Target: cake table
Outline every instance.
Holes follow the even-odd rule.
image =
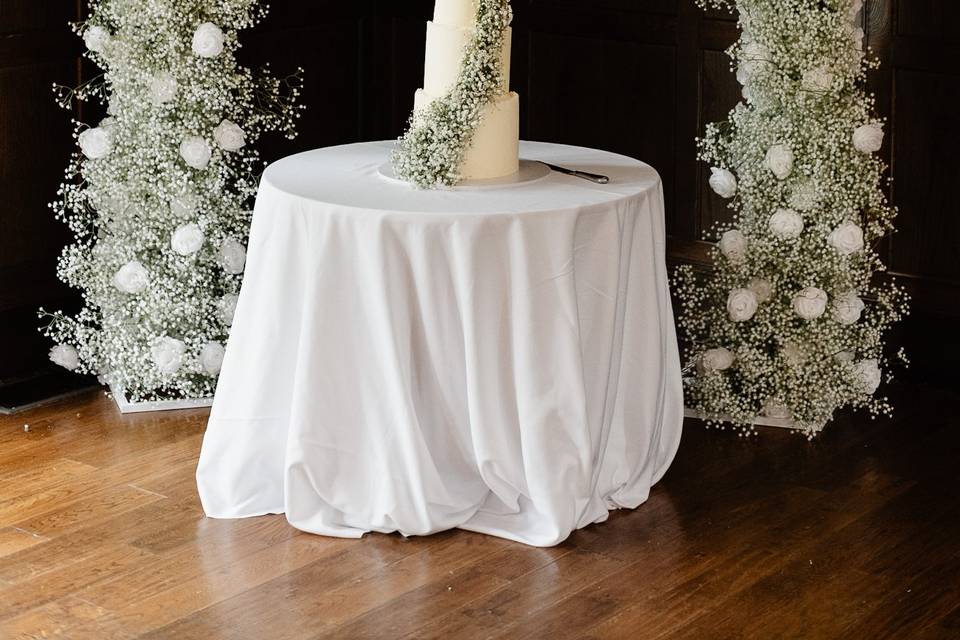
[[[666,270],[662,187],[655,169],[622,155],[552,144],[522,142],[520,156],[610,176],[610,183],[602,186],[557,173],[515,184],[423,191],[380,175],[393,143],[378,142],[323,149],[286,158],[267,168],[256,203],[243,285],[197,471],[199,493],[207,515],[218,519],[282,513],[297,529],[330,536],[359,537],[369,531],[422,535],[457,527],[544,547],[560,543],[574,530],[606,519],[610,509],[638,507],[669,466],[680,441],[683,405],[680,366]]]

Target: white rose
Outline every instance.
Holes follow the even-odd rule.
[[[771,233],[775,236],[782,239],[794,239],[800,236],[804,226],[803,218],[793,210],[781,208],[771,215],[768,222],[768,226]]]
[[[709,184],[714,191],[723,198],[731,198],[737,193],[737,181],[734,175],[728,170],[714,167],[710,169],[712,173],[709,179]]]
[[[819,201],[819,190],[816,184],[813,180],[807,180],[794,188],[791,194],[789,201],[791,208],[800,211],[808,211],[816,207]]]
[[[834,355],[834,358],[838,361],[844,363],[852,363],[855,357],[853,352],[849,351],[842,351]]]
[[[707,350],[702,354],[702,362],[704,369],[708,372],[714,372],[728,369],[733,364],[735,357],[733,353],[727,349],[721,347]]]
[[[826,311],[828,300],[828,296],[826,292],[819,288],[815,287],[808,287],[800,292],[793,298],[792,305],[793,309],[798,316],[806,320],[813,320],[823,315]]]
[[[96,206],[116,215],[124,214],[128,206],[128,202],[125,194],[117,194],[115,195],[108,195],[99,200],[99,202]]]
[[[246,259],[246,250],[242,244],[232,238],[228,238],[222,244],[220,250],[220,262],[226,272],[230,274],[239,274],[243,273]]]
[[[180,144],[180,155],[188,165],[196,169],[203,169],[208,165],[212,155],[212,151],[206,140],[198,136],[189,136]]]
[[[750,41],[743,49],[743,53],[741,57],[748,83],[752,77],[759,73],[762,73],[770,68],[770,50],[758,42]]]
[[[753,75],[764,70],[769,58],[769,52],[767,48],[759,43],[752,41],[743,47],[741,58],[742,61],[740,67],[743,71],[744,78],[745,82],[740,82],[745,85]]]
[[[849,12],[849,16],[850,20],[856,21],[864,7],[864,3],[863,0],[853,0]]]
[[[245,146],[245,134],[242,128],[236,124],[230,121],[225,119],[215,129],[213,133],[215,140],[220,147],[227,151],[237,151]]]
[[[181,340],[165,336],[154,340],[151,346],[151,358],[157,368],[164,374],[168,376],[174,374],[179,370],[183,363],[186,346]]]
[[[153,78],[150,83],[149,92],[150,100],[153,105],[158,106],[173,101],[177,94],[178,88],[178,84],[175,78],[169,73],[161,73]]]
[[[860,152],[866,154],[874,153],[880,150],[882,146],[884,137],[884,133],[882,125],[878,123],[871,123],[862,125],[856,128],[852,136],[854,147]]]
[[[64,344],[58,344],[49,351],[49,357],[52,362],[63,367],[68,370],[74,371],[80,367],[80,360],[77,350],[72,346]]]
[[[748,289],[753,292],[760,304],[761,304],[767,301],[771,298],[773,291],[773,285],[767,280],[758,278],[752,280],[748,285]]]
[[[834,82],[834,76],[826,65],[822,65],[808,70],[803,73],[801,84],[803,90],[811,92],[816,92],[821,93],[830,90]]]
[[[741,322],[750,320],[756,312],[758,307],[758,301],[756,295],[748,289],[741,288],[732,290],[728,297],[727,305],[727,309],[730,319],[736,322]]]
[[[769,51],[765,46],[748,37],[746,42],[747,42],[743,49],[743,58],[754,61],[765,61],[769,59]]]
[[[99,128],[106,130],[112,134],[112,129],[116,128],[117,122],[116,117],[109,116],[100,121]]]
[[[882,380],[882,373],[880,369],[878,360],[874,359],[866,359],[856,363],[855,368],[860,380],[863,391],[866,395],[873,395],[878,388]]]
[[[863,47],[863,42],[865,35],[862,29],[858,29],[859,35],[854,35],[855,43],[855,56],[851,63],[851,71],[855,74],[859,73],[865,54]]]
[[[200,25],[195,32],[192,43],[192,49],[194,54],[200,57],[207,58],[214,58],[220,55],[224,49],[225,36],[221,29],[217,26],[208,22]]]
[[[850,30],[852,40],[853,39],[855,47],[859,54],[858,59],[862,59],[864,41],[866,37],[864,29],[859,26],[857,26]]]
[[[203,346],[200,356],[200,362],[203,369],[208,375],[213,376],[218,375],[221,369],[225,353],[225,349],[223,345],[217,342],[208,342]]]
[[[130,206],[128,202],[118,197],[110,197],[105,201],[104,206],[107,210],[117,215],[121,215],[125,213]]]
[[[111,39],[109,32],[101,26],[93,26],[85,31],[83,37],[85,45],[89,51],[99,53],[103,53],[109,44]]]
[[[234,294],[226,294],[220,301],[219,306],[221,317],[225,325],[230,326],[233,324],[238,302],[238,295]]]
[[[109,128],[98,127],[88,129],[79,134],[78,141],[82,152],[88,159],[95,160],[103,158],[110,154],[113,148],[113,135]]]
[[[764,161],[765,166],[780,180],[784,180],[791,174],[793,169],[794,155],[792,150],[787,146],[783,144],[775,144],[769,148]]]
[[[748,245],[747,240],[743,233],[735,228],[724,233],[721,237],[719,245],[722,254],[728,258],[733,263],[742,263],[746,258],[746,254]]]
[[[177,228],[171,238],[171,245],[173,250],[177,253],[184,256],[192,255],[202,248],[204,240],[204,233],[196,223],[190,223]]]
[[[792,413],[787,406],[776,398],[768,398],[761,411],[764,416],[775,419],[789,419],[792,417]]]
[[[736,73],[736,79],[740,85],[747,85],[750,80],[751,71],[749,66],[743,63],[738,65]]]
[[[803,347],[792,341],[787,341],[781,348],[780,354],[786,362],[791,366],[797,367],[803,364],[807,361],[807,354]]]
[[[865,307],[865,303],[855,292],[851,291],[835,298],[833,302],[833,316],[836,321],[844,325],[848,325],[856,323],[860,318]]]
[[[169,204],[171,213],[176,217],[181,218],[189,218],[194,216],[198,208],[199,200],[196,194],[189,190],[172,199]]]
[[[828,243],[842,255],[850,255],[860,251],[864,248],[864,234],[862,229],[856,224],[850,221],[846,221],[832,231],[828,237]]]
[[[122,266],[115,275],[113,281],[114,286],[121,292],[129,294],[137,294],[144,290],[149,284],[149,274],[145,267],[138,261],[134,260]]]
[[[779,106],[778,100],[767,93],[763,91],[755,91],[752,85],[747,85],[742,87],[741,94],[744,100],[749,104],[761,111],[768,111]]]

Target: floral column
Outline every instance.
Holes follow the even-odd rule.
[[[58,276],[83,292],[84,306],[77,315],[40,313],[50,321],[44,332],[57,341],[50,358],[71,370],[100,375],[103,381],[122,389],[131,401],[209,397],[214,391],[243,273],[251,204],[262,163],[252,147],[264,131],[278,130],[293,138],[300,82],[297,77],[281,81],[264,72],[256,74],[236,64],[237,30],[252,27],[266,12],[254,0],[99,0],[91,3],[91,19],[74,27],[83,37],[89,56],[105,73],[75,90],[59,89],[61,102],[95,99],[107,104],[108,117],[95,126],[77,123],[78,152],[73,159],[53,210],[75,233],[75,242],[66,248],[60,260]]]
[[[744,95],[725,123],[709,125],[700,145],[702,159],[712,164],[710,185],[736,212],[732,225],[718,229],[719,242],[712,254],[714,269],[704,283],[690,267],[679,270],[675,283],[682,306],[680,325],[690,343],[689,358],[693,371],[688,387],[688,405],[713,419],[747,426],[759,416],[788,419],[809,435],[820,430],[840,407],[853,406],[877,414],[891,411],[886,399],[875,396],[886,368],[884,337],[889,327],[906,313],[906,295],[896,285],[879,283],[873,274],[884,269],[876,250],[877,242],[892,230],[896,210],[888,204],[882,188],[885,166],[877,154],[883,143],[883,123],[874,116],[874,99],[864,91],[865,73],[876,64],[865,57],[861,0],[697,0],[703,5],[735,7],[743,35],[730,51]]]

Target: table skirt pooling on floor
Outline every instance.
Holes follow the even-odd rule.
[[[374,143],[321,150],[283,160],[266,171],[257,199],[245,278],[198,468],[198,486],[205,513],[214,518],[236,518],[283,512],[296,528],[323,535],[358,537],[370,531],[423,535],[457,527],[540,546],[557,545],[574,530],[606,519],[609,509],[638,507],[669,466],[679,443],[682,418],[680,367],[665,268],[662,189],[655,170],[622,156],[564,146],[524,143],[524,155],[612,175],[611,185],[601,186],[554,174],[535,183],[509,188],[423,192],[383,179],[375,171],[389,154],[389,145]]]

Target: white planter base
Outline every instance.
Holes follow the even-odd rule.
[[[799,429],[792,419],[771,418],[759,416],[751,423],[755,426],[762,426],[782,428],[794,430]],[[685,417],[704,420],[709,419],[707,415],[703,413],[689,408],[685,408],[684,413]],[[732,423],[728,416],[710,416],[711,419]]]
[[[129,402],[123,390],[111,386],[110,390],[113,397],[121,414],[126,414],[196,409],[212,407],[213,398],[207,398],[138,402]]]

